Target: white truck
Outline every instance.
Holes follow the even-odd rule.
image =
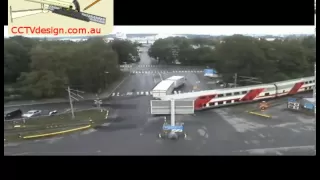
[[[165,80],[172,81],[174,82],[174,88],[177,88],[185,84],[186,80],[187,79],[183,76],[173,76],[168,78]]]
[[[156,85],[152,91],[153,98],[157,99],[161,99],[161,97],[172,94],[173,89],[174,91],[175,85],[174,81],[167,80],[163,80],[165,81],[162,81],[158,84]]]

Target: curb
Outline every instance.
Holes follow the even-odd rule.
[[[272,118],[272,116],[267,115],[263,114],[250,111],[245,111],[250,114],[259,116],[267,118]]]
[[[23,139],[28,139],[42,137],[56,135],[62,134],[70,132],[72,132],[80,130],[87,129],[91,127],[91,125],[86,125],[88,126],[85,126],[77,128],[67,130],[63,131],[61,131],[50,133],[35,135],[28,136],[24,136]]]

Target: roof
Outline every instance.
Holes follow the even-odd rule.
[[[7,114],[21,109],[15,108],[17,109],[11,109],[4,111],[4,114]]]
[[[172,76],[166,79],[167,80],[178,80],[184,78],[184,76]]]
[[[170,88],[174,82],[172,81],[162,80],[164,81],[162,81],[155,86],[153,90],[153,91],[156,90],[157,92],[157,90],[161,91],[162,90],[166,90]]]

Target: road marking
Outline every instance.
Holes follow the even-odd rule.
[[[279,154],[280,152],[278,151],[282,151],[297,150],[316,150],[315,147],[315,145],[310,145],[308,146],[301,146],[285,147],[272,148],[256,149],[250,149],[246,150],[234,151],[235,152],[248,152],[250,154],[258,154],[262,155],[260,154],[274,153]]]
[[[141,95],[145,94],[143,93],[145,92],[141,92]]]
[[[127,92],[127,95],[132,95],[134,93],[132,92]]]
[[[115,93],[112,93],[112,96],[115,96]]]
[[[146,95],[150,95],[149,94],[148,90],[147,92],[145,92]]]
[[[259,116],[268,118],[272,118],[272,116],[268,115],[255,112],[250,111],[246,111],[250,114],[251,114]]]
[[[137,93],[138,96],[139,94],[139,92],[135,92]]]
[[[118,92],[117,95],[118,96],[121,94]]]
[[[18,156],[23,155],[32,154],[29,152],[25,152],[21,153],[17,153],[11,155],[13,156]]]

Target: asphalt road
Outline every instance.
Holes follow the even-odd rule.
[[[180,75],[179,73],[161,73],[152,75],[144,74],[133,74],[115,91],[115,95],[109,99],[104,101],[104,105],[109,111],[108,123],[101,127],[60,137],[50,138],[50,139],[25,142],[18,144],[10,143],[5,145],[4,150],[5,155],[93,155],[315,155],[315,123],[313,117],[284,111],[284,104],[272,108],[266,113],[272,113],[274,118],[268,119],[251,115],[244,112],[257,106],[253,104],[215,109],[199,112],[194,115],[190,115],[176,116],[176,120],[184,122],[187,137],[178,141],[164,140],[158,138],[164,119],[170,117],[154,117],[150,115],[150,104],[151,96],[145,93],[149,91],[162,79],[175,75]],[[208,86],[208,82],[211,81],[196,73],[180,73],[186,76],[187,84],[179,90],[183,91],[202,90],[212,88]],[[152,65],[153,62],[146,56],[142,54],[141,65]],[[76,107],[92,107],[92,102],[87,102],[82,105],[76,105]],[[62,108],[68,108],[67,104]]]

